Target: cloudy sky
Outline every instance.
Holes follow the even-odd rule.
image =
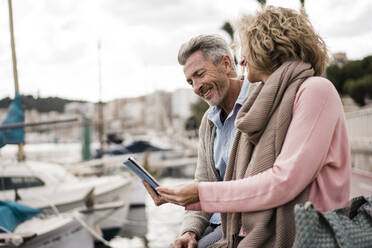
[[[177,64],[177,54],[179,46],[192,36],[202,33],[216,33],[230,39],[220,28],[225,21],[235,22],[242,14],[253,14],[259,7],[256,0],[232,0],[228,1],[218,0],[13,0],[13,11],[20,90],[22,94],[39,95],[43,97],[53,96],[94,101],[99,99],[98,53],[97,44],[100,39],[101,47],[102,97],[104,101],[124,97],[132,97],[150,93],[160,89],[168,91],[187,87],[181,66]],[[304,5],[316,30],[325,40],[331,53],[345,51],[349,59],[359,59],[372,54],[372,1],[362,0],[307,0]],[[9,31],[8,0],[0,0],[0,97],[13,96],[14,92]],[[299,9],[299,0],[268,0],[268,4]]]

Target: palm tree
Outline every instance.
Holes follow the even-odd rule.
[[[266,5],[266,0],[257,0],[257,1],[261,6],[262,9],[264,9]]]
[[[232,41],[234,40],[234,29],[231,24],[230,22],[226,21],[221,27],[221,29],[228,33]]]
[[[300,13],[305,16],[308,17],[308,16],[305,10],[305,0],[300,0],[301,8],[300,9]]]
[[[301,8],[305,8],[304,7],[305,0],[300,0],[301,6]]]
[[[235,43],[234,42],[234,29],[230,22],[229,21],[225,21],[225,22],[220,28],[224,31],[230,36],[231,40],[231,44]],[[233,57],[235,65],[237,65],[237,59],[234,51]]]

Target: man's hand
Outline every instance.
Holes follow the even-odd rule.
[[[171,248],[195,248],[197,245],[196,237],[195,233],[191,232],[187,232],[185,233],[174,241],[171,245]]]
[[[160,194],[162,199],[168,202],[182,206],[186,206],[199,201],[198,188],[198,183],[188,183],[170,187],[161,186],[157,188],[157,190]]]
[[[159,206],[167,202],[168,201],[165,201],[162,197],[158,195],[152,187],[147,182],[143,180],[142,182],[148,192],[153,200],[156,206]]]

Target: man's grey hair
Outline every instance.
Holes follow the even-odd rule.
[[[194,37],[180,47],[178,55],[178,61],[180,65],[185,65],[188,58],[195,52],[201,50],[202,54],[205,59],[211,61],[216,66],[221,60],[223,56],[229,56],[232,64],[233,69],[235,70],[235,66],[234,59],[227,43],[221,36],[215,35],[199,35]]]

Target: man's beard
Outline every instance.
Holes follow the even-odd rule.
[[[226,82],[220,82],[220,81],[213,84],[215,86],[211,89],[215,92],[212,92],[212,98],[208,100],[203,97],[201,98],[205,101],[211,106],[218,106],[223,100],[227,92],[228,86]]]

